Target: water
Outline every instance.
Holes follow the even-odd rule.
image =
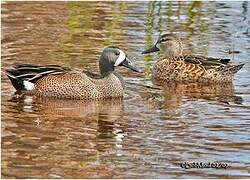
[[[250,67],[249,63],[250,47],[250,15],[249,2],[56,2],[3,2],[2,7],[2,112],[2,177],[7,178],[244,178],[250,178],[250,149],[249,127],[250,123]],[[5,69],[16,63],[51,64],[64,65],[80,69],[89,69],[98,72],[98,60],[100,53],[104,47],[111,44],[118,46],[127,52],[140,68],[144,68],[145,74],[139,75],[123,68],[117,70],[123,75],[127,83],[123,101],[101,102],[89,102],[24,98],[18,99],[14,98],[14,89],[4,73]],[[161,55],[156,54],[144,56],[140,53],[154,43],[160,34],[166,32],[178,32],[184,42],[186,51],[217,57],[232,58],[235,63],[243,62],[247,64],[235,77],[233,86],[218,87],[214,86],[183,85],[179,84],[162,87],[153,85],[150,79],[152,66]],[[179,166],[181,162],[223,162],[230,166],[226,169],[184,169]],[[238,50],[240,54],[228,54],[228,50]]]

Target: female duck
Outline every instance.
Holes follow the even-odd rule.
[[[223,59],[206,57],[198,55],[187,55],[183,54],[183,48],[182,43],[175,35],[171,34],[163,34],[158,40],[155,45],[151,48],[142,52],[142,54],[152,53],[153,52],[160,51],[160,49],[164,51],[166,57],[158,62],[153,66],[153,70],[152,75],[155,80],[164,81],[204,82],[223,83],[228,83],[232,81],[234,74],[238,72],[242,68],[244,64],[232,65],[229,63],[230,59]]]
[[[26,64],[19,65],[15,66],[7,71],[7,75],[11,81],[16,90],[28,95],[32,95],[40,97],[62,98],[65,99],[98,99],[121,98],[123,95],[124,84],[122,78],[119,74],[114,71],[114,68],[118,66],[124,66],[134,71],[139,72],[139,69],[133,66],[131,62],[123,51],[116,47],[108,47],[103,50],[99,62],[99,66],[101,75],[97,75],[89,72],[75,72],[63,67],[55,65],[41,66]]]

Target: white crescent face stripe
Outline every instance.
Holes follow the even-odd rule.
[[[159,49],[160,49],[160,44],[162,43],[157,43],[155,46]]]
[[[120,53],[120,54],[115,63],[114,66],[118,66],[119,65],[125,60],[126,56],[124,52],[122,50],[118,49],[118,50]]]

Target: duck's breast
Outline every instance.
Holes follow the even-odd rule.
[[[123,82],[122,77],[115,73],[110,73],[109,75],[104,77],[105,78],[94,80],[96,79],[92,79],[92,81],[96,86],[96,88],[99,93],[100,98],[103,99],[114,98],[118,98],[123,96],[123,91],[124,87],[123,86]]]

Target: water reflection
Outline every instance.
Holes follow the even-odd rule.
[[[107,117],[107,121],[114,121],[121,115],[123,106],[122,101],[123,100],[115,99],[108,101],[88,101],[72,100],[50,99],[36,97],[15,95],[9,102],[14,102],[18,104],[17,109],[21,111],[26,111],[26,109],[29,109],[29,112],[35,112],[38,108],[41,114],[47,115],[50,117],[56,117],[60,116],[67,117],[87,117],[91,115],[98,115],[97,122],[101,117],[98,116],[103,114]]]
[[[240,96],[235,95],[234,89],[234,85],[232,83],[226,84],[221,84],[213,85],[201,83],[184,83],[180,84],[182,83],[169,82],[171,83],[167,83],[163,84],[164,90],[165,104],[164,108],[175,108],[180,107],[183,103],[183,98],[194,99],[204,99],[210,101],[216,101],[222,103],[228,104],[232,103],[237,104],[242,104],[243,100],[244,99]]]
[[[26,96],[22,98],[12,98],[9,102],[20,115],[25,117],[26,121],[21,118],[12,118],[17,113],[5,115],[5,121],[4,126],[9,126],[2,132],[6,135],[2,137],[5,143],[2,144],[3,149],[8,150],[5,154],[4,161],[10,163],[6,164],[11,170],[5,169],[3,172],[6,178],[11,174],[11,176],[22,178],[29,177],[44,177],[45,172],[47,177],[92,177],[94,172],[87,170],[85,174],[73,174],[80,172],[80,169],[88,169],[97,166],[102,166],[99,156],[100,152],[108,154],[115,154],[119,155],[119,150],[122,146],[124,136],[123,131],[116,123],[122,118],[123,104],[121,100],[113,101],[95,101],[91,102],[81,101],[67,101],[53,99],[53,100],[37,98],[37,99]],[[31,169],[25,172],[19,172],[18,169],[23,167]],[[18,134],[14,144],[10,143],[12,136]],[[75,167],[70,171],[66,170],[73,166]],[[16,124],[10,126],[9,122]],[[103,177],[109,173],[104,172]],[[12,152],[13,145],[16,147]],[[105,171],[103,168],[99,171]],[[37,173],[38,169],[40,173]]]

